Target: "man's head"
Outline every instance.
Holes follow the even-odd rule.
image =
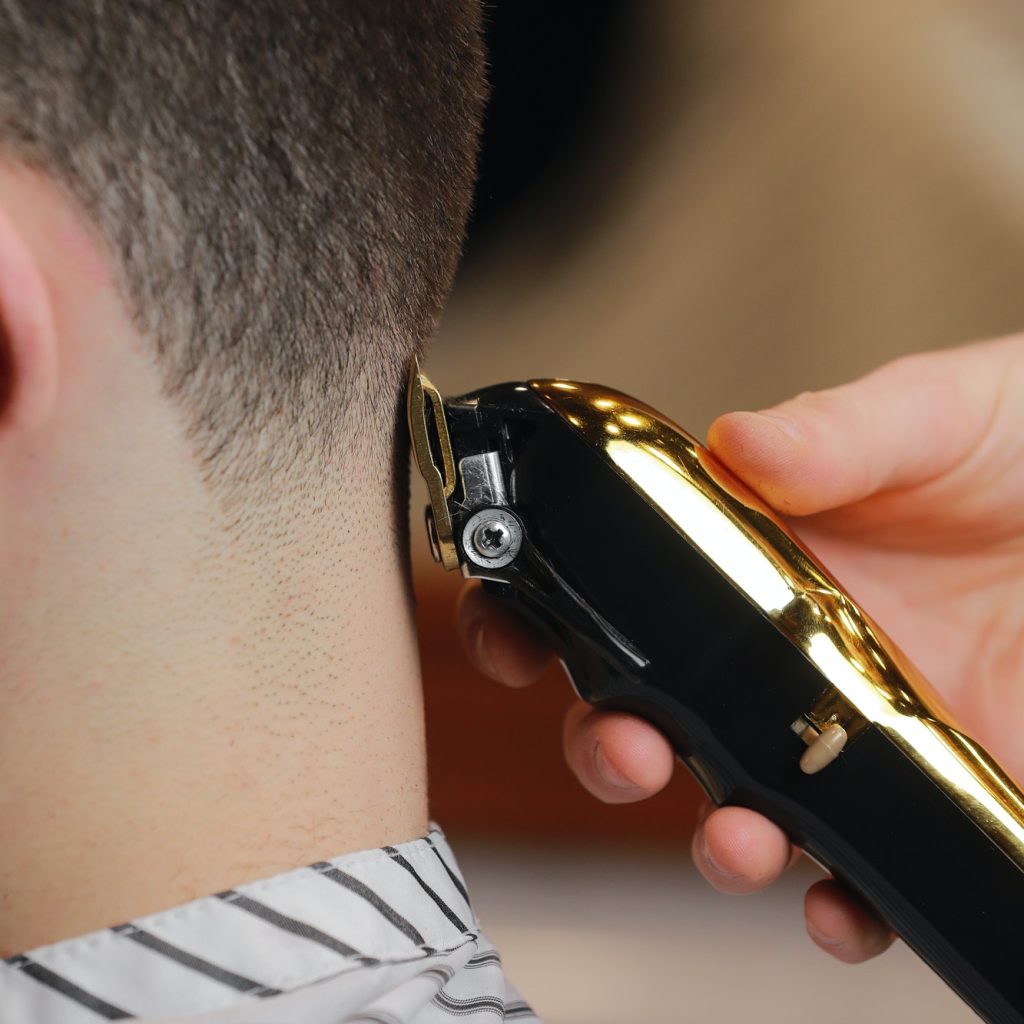
[[[432,332],[454,274],[471,195],[485,88],[477,0],[204,0],[199,4],[160,0],[0,0],[0,545],[0,600],[14,600],[13,617],[33,615],[81,632],[84,616],[142,616],[146,598],[134,592],[145,575],[169,585],[172,573],[196,567],[170,589],[184,602],[214,601],[218,586],[252,604],[265,592],[278,594],[317,557],[321,580],[306,600],[323,605],[328,584],[355,586],[357,559],[390,572],[396,545],[393,457],[406,364]],[[30,627],[20,629],[6,613],[0,641],[7,666]],[[125,620],[119,635],[140,638],[147,629]],[[107,597],[97,594],[101,580],[117,578]]]
[[[409,663],[412,632],[398,568],[402,537],[393,512],[395,438],[407,360],[432,332],[453,276],[470,200],[485,85],[476,0],[132,0],[0,0],[0,692],[97,686],[96,694],[142,694],[144,679],[218,680],[279,687],[307,677],[326,693],[344,647],[347,671],[375,675],[385,641]]]
[[[163,390],[177,405],[208,479],[239,507],[271,479],[293,485],[317,461],[342,459],[356,448],[387,458],[399,379],[412,351],[431,334],[451,282],[470,199],[483,92],[477,4],[471,0],[210,0],[202,3],[0,0],[0,159],[38,169],[77,202],[111,250],[118,285],[136,326],[158,357]],[[15,390],[19,369],[8,352],[5,364]]]
[[[397,474],[392,461],[406,362],[432,331],[453,275],[470,198],[483,91],[477,3],[469,0],[0,0],[0,700],[0,817],[13,841],[0,854],[0,951],[99,926],[347,849],[411,835],[425,826],[423,730],[416,651],[393,499]]]

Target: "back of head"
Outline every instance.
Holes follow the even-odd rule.
[[[469,206],[484,88],[478,9],[474,0],[204,0],[199,4],[157,0],[0,0],[0,154],[45,172],[82,206],[111,248],[125,303],[158,360],[163,389],[177,406],[207,481],[237,519],[250,503],[302,486],[318,466],[352,457],[374,460],[386,472],[401,381],[409,356],[431,333],[452,279]]]
[[[395,841],[426,829],[425,759],[416,645],[402,561],[405,516],[394,516],[396,429],[407,361],[432,331],[454,272],[470,198],[483,96],[482,58],[476,0],[0,0],[0,652],[0,694],[10,711],[0,722],[0,767],[8,832],[22,837],[0,849],[0,948],[19,949],[105,925],[347,850]],[[40,805],[61,807],[37,829]],[[76,872],[66,872],[67,849],[76,850]]]

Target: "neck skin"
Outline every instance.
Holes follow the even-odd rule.
[[[347,852],[412,839],[426,829],[425,760],[419,670],[404,558],[404,515],[396,515],[393,479],[370,467],[385,461],[353,452],[283,506],[254,512],[244,533],[232,528],[192,454],[176,406],[161,394],[158,368],[123,307],[103,245],[47,182],[10,169],[0,171],[0,202],[44,272],[59,341],[57,397],[51,416],[30,432],[0,432],[0,821],[0,951],[7,954],[114,924],[256,879]]]

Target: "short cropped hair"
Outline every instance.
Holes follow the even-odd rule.
[[[180,404],[190,436],[213,485],[244,486],[317,459],[339,458],[352,436],[386,432],[381,457],[389,456],[396,396],[411,352],[432,333],[453,277],[470,202],[485,89],[478,0],[0,0],[0,156],[39,168],[58,182],[85,209],[113,249],[126,301],[140,328],[152,339],[166,392]]]

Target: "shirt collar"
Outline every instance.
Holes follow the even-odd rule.
[[[349,854],[244,885],[99,932],[37,948],[6,960],[0,967],[0,1002],[17,1020],[68,1019],[44,1011],[55,999],[62,1008],[88,1011],[92,1019],[126,1019],[146,1015],[181,1016],[229,1007],[238,1001],[277,995],[372,965],[395,964],[433,956],[474,940],[480,932],[459,870],[441,830],[433,826],[428,836],[402,845]]]

